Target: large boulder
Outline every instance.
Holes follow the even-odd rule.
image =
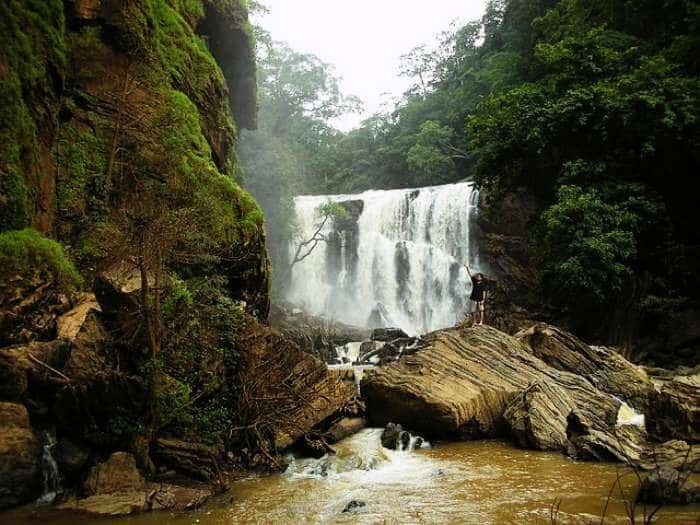
[[[664,384],[655,399],[648,418],[650,432],[659,439],[681,439],[693,443],[700,443],[700,373],[689,376],[679,376]]]
[[[262,441],[268,440],[271,448],[266,454],[272,455],[289,447],[299,439],[310,433],[326,420],[331,421],[335,419],[354,402],[356,391],[354,385],[345,383],[335,374],[331,374],[323,362],[301,350],[292,341],[252,318],[247,318],[240,338],[241,344],[238,384],[241,385],[236,412],[245,418],[240,422],[243,429],[237,437],[240,448],[248,448],[252,443],[255,450],[265,450]]]
[[[489,327],[447,329],[424,337],[423,348],[393,364],[368,371],[363,379],[361,387],[372,424],[379,425],[395,422],[430,437],[460,439],[512,435],[520,445],[532,448],[561,451],[577,458],[631,461],[639,461],[648,449],[643,429],[628,425],[619,425],[618,414],[624,405],[619,398],[632,399],[638,394],[638,383],[631,382],[627,391],[624,384],[604,385],[599,378],[597,387],[590,377],[553,367],[534,355],[532,349],[521,340]],[[623,362],[616,359],[616,375],[635,377],[637,368],[628,362],[629,371],[625,371]],[[617,395],[606,392],[613,389]]]
[[[9,508],[29,501],[39,496],[41,475],[40,470],[40,444],[33,432],[30,425],[28,412],[23,405],[3,402],[0,406],[0,509]]]
[[[654,470],[644,478],[636,498],[637,502],[664,505],[700,503],[700,486],[689,478],[687,474],[666,466]]]
[[[136,462],[134,456],[126,452],[115,452],[105,461],[94,466],[90,471],[84,485],[84,490],[87,495],[111,494],[116,493],[137,491],[143,487],[144,481],[136,466]]]
[[[653,385],[643,368],[632,364],[614,350],[604,347],[589,346],[570,333],[548,324],[539,323],[529,328],[518,332],[515,337],[526,344],[527,348],[537,357],[552,367],[558,370],[574,373],[587,379],[599,390],[615,395],[639,410],[647,411],[654,393]]]

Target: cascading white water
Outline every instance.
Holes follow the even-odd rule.
[[[342,203],[354,215],[352,219],[328,221],[322,232],[328,242],[320,243],[310,255],[293,268],[287,299],[315,315],[321,315],[359,326],[389,326],[400,327],[410,334],[422,333],[452,325],[464,314],[471,284],[462,265],[466,261],[478,268],[478,253],[471,238],[474,217],[477,212],[478,194],[472,183],[458,183],[449,185],[402,190],[374,190],[354,195],[300,196],[295,199],[295,212],[301,238],[309,239],[320,224],[317,208],[328,201]]]
[[[55,436],[50,432],[45,432],[43,450],[41,458],[41,469],[43,481],[43,488],[42,495],[37,499],[36,503],[40,505],[52,504],[61,492],[61,478],[57,463],[53,456],[52,451],[56,444]]]

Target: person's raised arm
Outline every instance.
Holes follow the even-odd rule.
[[[468,265],[469,264],[465,262],[463,265],[466,269],[469,277],[472,278],[472,275],[470,269]]]

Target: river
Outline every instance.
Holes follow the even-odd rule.
[[[380,429],[367,429],[338,444],[336,456],[319,460],[295,460],[284,474],[241,479],[233,483],[229,495],[197,512],[186,514],[149,514],[114,520],[93,520],[72,514],[23,511],[0,515],[0,523],[23,525],[82,525],[158,525],[162,524],[195,525],[334,523],[387,524],[502,524],[551,523],[550,515],[554,500],[561,499],[558,524],[598,524],[611,487],[616,479],[620,465],[572,461],[556,453],[519,450],[499,441],[479,441],[443,444],[414,451],[392,451],[382,448],[379,442]],[[686,507],[667,507],[658,512],[654,524],[700,524],[700,504]],[[613,524],[629,523],[620,492],[615,490],[604,523]],[[342,513],[343,509],[353,500],[366,504],[351,513]],[[623,485],[628,492],[636,486],[633,477],[626,477]],[[640,524],[643,508],[637,510]]]

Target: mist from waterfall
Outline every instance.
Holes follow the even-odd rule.
[[[354,195],[300,196],[295,199],[296,219],[302,239],[309,239],[320,222],[316,209],[328,201],[340,202],[353,216],[351,220],[329,220],[322,232],[326,238],[307,258],[294,266],[287,292],[287,299],[310,313],[361,326],[383,325],[400,327],[410,334],[422,333],[452,325],[465,314],[471,283],[461,263],[468,261],[472,267],[479,268],[478,252],[475,247],[473,225],[478,209],[478,193],[471,182],[404,190],[373,190]]]

